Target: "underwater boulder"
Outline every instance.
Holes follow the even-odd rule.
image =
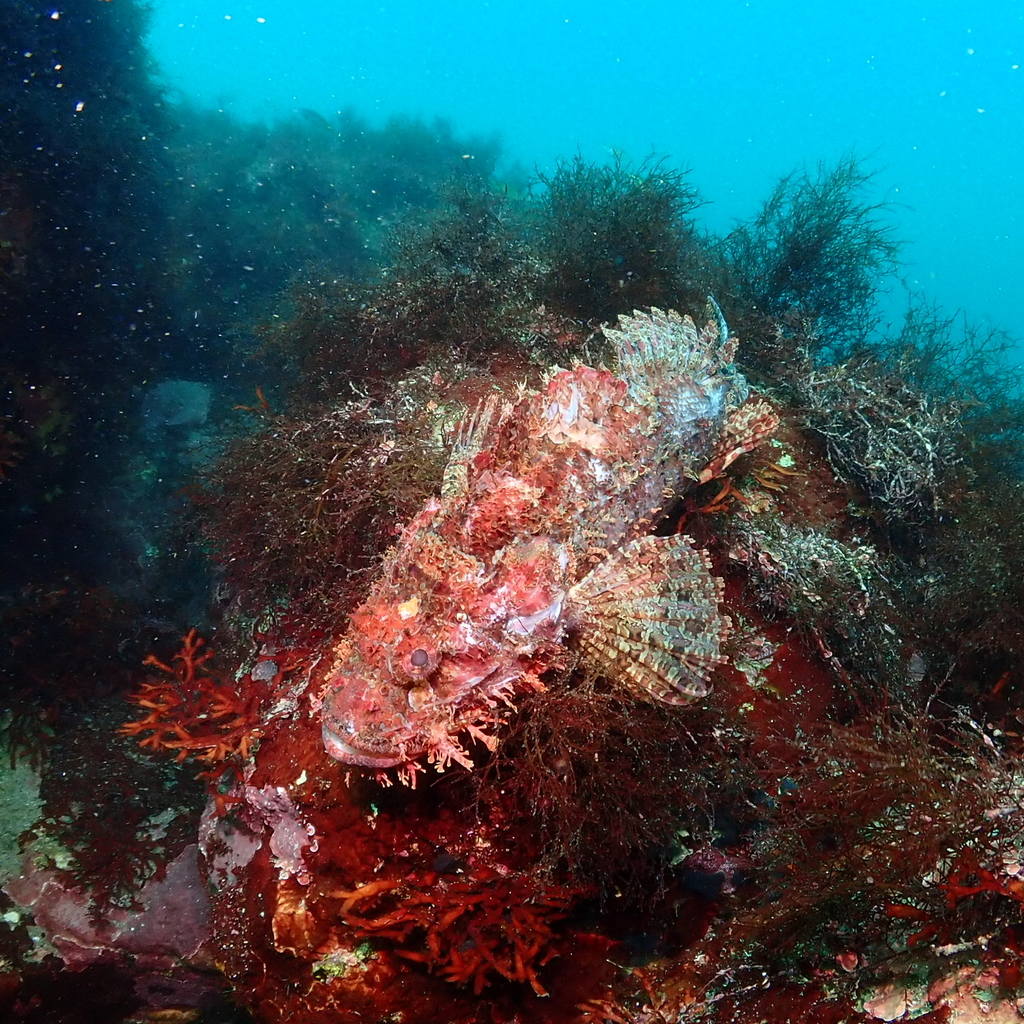
[[[212,397],[211,388],[205,383],[181,379],[169,379],[153,386],[143,395],[142,408],[144,427],[147,433],[157,434],[171,428],[181,427],[193,430],[204,425],[209,415]]]

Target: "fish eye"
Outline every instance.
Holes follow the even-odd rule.
[[[423,680],[434,671],[438,663],[438,657],[436,651],[430,646],[417,647],[410,649],[401,658],[401,672],[411,680]]]

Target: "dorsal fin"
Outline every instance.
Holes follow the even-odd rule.
[[[627,384],[631,398],[644,407],[657,410],[658,434],[658,459],[676,459],[679,477],[691,477],[706,463],[727,413],[745,400],[749,392],[745,379],[733,366],[737,340],[729,337],[719,306],[709,298],[706,323],[699,329],[691,317],[657,309],[620,317],[617,328],[604,328],[604,333],[615,346],[618,357],[618,374]]]
[[[470,462],[484,448],[492,429],[497,427],[511,409],[511,405],[495,393],[480,401],[474,409],[463,417],[456,428],[448,461],[442,478],[441,491],[442,498],[449,498],[464,492],[467,488]]]

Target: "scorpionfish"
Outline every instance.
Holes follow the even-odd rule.
[[[579,662],[643,699],[683,705],[705,695],[730,625],[721,610],[722,582],[689,537],[651,535],[665,504],[695,483],[711,479],[773,431],[778,422],[768,403],[748,397],[748,386],[732,364],[736,343],[712,299],[703,328],[676,312],[656,310],[620,317],[616,328],[603,328],[615,352],[615,372],[585,365],[552,370],[542,389],[486,399],[459,427],[440,490],[404,528],[343,637],[331,651],[322,703],[322,735],[327,752],[342,762],[379,770],[395,767],[411,785],[424,761],[442,770],[453,761],[472,767],[467,740],[495,749],[497,729],[522,695],[543,690],[545,676]]]

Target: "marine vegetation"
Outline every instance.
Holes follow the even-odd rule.
[[[1019,811],[1012,809],[996,759],[971,722],[954,721],[944,738],[928,734],[901,709],[891,708],[864,715],[855,725],[834,727],[786,765],[785,781],[775,796],[777,820],[754,841],[754,856],[765,872],[762,896],[732,924],[776,955],[800,958],[811,948],[819,956],[822,945],[836,956],[851,950],[861,957],[874,945],[907,943],[912,947],[941,932],[945,943],[968,937],[957,930],[996,924],[994,917],[966,920],[960,894],[951,901],[952,879],[968,865],[976,868],[999,859],[1000,841],[1020,829]],[[931,920],[935,930],[924,934],[908,923]],[[779,886],[787,889],[785,901],[776,902]],[[1009,924],[1015,911],[1006,906]],[[800,878],[799,890],[788,882]]]
[[[887,525],[913,529],[934,520],[959,468],[962,434],[957,403],[915,388],[899,365],[888,366],[867,355],[844,362],[810,369],[801,377],[799,396],[805,404],[808,426],[824,441],[829,461],[838,475],[867,494]]]
[[[986,489],[969,490],[956,505],[956,519],[945,522],[938,528],[928,561],[930,591],[937,622],[950,624],[939,643],[945,657],[960,665],[974,687],[995,686],[1005,672],[1019,688],[1020,657],[1024,650],[1024,634],[1018,586],[1024,566],[1024,553],[1019,542],[1024,526],[1024,488],[1019,480],[1007,479]]]
[[[1017,358],[1017,341],[998,328],[976,324],[961,314],[949,315],[920,297],[913,299],[897,334],[873,345],[868,350],[903,375],[910,386],[936,400],[953,404],[964,427],[961,438],[961,457],[968,461],[967,474],[980,484],[999,480],[1004,474],[1019,475],[1021,467],[1019,442],[1022,428],[1022,371]]]
[[[624,895],[640,903],[655,901],[667,886],[680,832],[686,830],[692,841],[710,843],[716,834],[709,807],[731,785],[721,769],[728,759],[725,736],[717,738],[713,749],[706,747],[708,711],[689,713],[684,725],[674,709],[637,698],[594,679],[585,682],[563,679],[552,683],[544,692],[524,699],[504,732],[501,743],[474,778],[476,802],[485,807],[503,803],[529,824],[539,851],[538,868],[554,877],[569,879],[592,890],[604,904]]]
[[[516,228],[523,215],[512,201],[496,192],[486,180],[465,175],[441,189],[435,210],[409,217],[388,236],[386,270],[363,281],[325,274],[322,268],[294,283],[288,296],[292,315],[272,318],[261,325],[262,359],[296,377],[291,399],[324,403],[357,381],[365,387],[421,364],[445,350],[458,362],[496,358],[525,344],[535,317],[538,261]]]
[[[797,316],[811,322],[814,347],[828,351],[833,358],[842,359],[869,337],[876,323],[872,315],[875,293],[881,278],[895,267],[898,248],[886,204],[870,197],[871,174],[851,155],[832,166],[819,165],[815,174],[800,171],[781,179],[752,222],[740,225],[724,239],[722,257],[727,276],[727,309],[741,315],[756,315],[769,324]]]
[[[559,164],[552,174],[539,174],[541,190],[536,217],[536,250],[546,265],[541,300],[568,316],[603,320],[632,309],[646,306],[690,308],[702,298],[701,286],[689,279],[698,250],[697,231],[691,215],[702,203],[685,173],[651,157],[634,166],[618,154],[610,164],[593,164],[579,156]]]

